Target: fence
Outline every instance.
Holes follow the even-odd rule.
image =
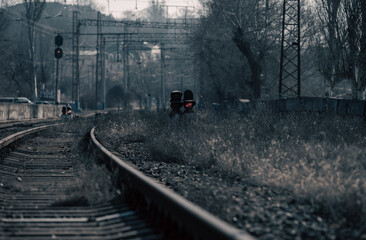
[[[282,99],[274,100],[256,100],[255,102],[245,101],[240,101],[239,106],[239,111],[247,112],[254,109],[258,111],[264,111],[287,112],[303,111],[314,112],[327,112],[342,115],[360,116],[364,116],[365,112],[365,107],[366,101],[328,98],[301,97],[299,98]]]

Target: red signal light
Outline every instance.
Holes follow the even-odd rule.
[[[192,102],[189,102],[185,103],[184,107],[187,109],[192,108],[193,108],[193,103]]]
[[[55,58],[59,59],[62,58],[63,52],[61,48],[56,48],[54,52],[54,54]]]
[[[186,90],[184,93],[184,98],[183,102],[184,102],[185,113],[189,112],[193,112],[193,107],[195,106],[195,102],[193,96],[193,92],[190,90]]]

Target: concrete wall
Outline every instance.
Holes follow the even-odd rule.
[[[342,115],[360,116],[364,116],[365,112],[366,101],[356,100],[349,100],[329,98],[300,97],[300,98],[283,99],[275,100],[257,100],[255,103],[251,102],[241,102],[239,108],[242,112],[242,109],[254,109],[258,111],[277,111],[292,112],[297,111],[320,112],[327,112]]]
[[[33,105],[25,103],[0,103],[0,121],[11,120],[19,120],[34,119],[38,119],[57,118],[61,116],[61,111],[62,107],[61,105],[55,106],[57,105]]]

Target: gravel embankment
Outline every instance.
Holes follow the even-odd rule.
[[[189,165],[174,163],[158,162],[153,160],[143,141],[129,142],[122,142],[118,144],[111,144],[109,136],[103,136],[102,132],[97,129],[96,134],[100,142],[108,148],[117,152],[126,159],[135,164],[137,168],[149,176],[153,177],[179,194],[237,227],[244,229],[260,239],[366,239],[366,235],[357,230],[353,230],[352,226],[347,226],[347,222],[343,218],[336,222],[330,222],[325,214],[316,210],[310,202],[298,202],[289,191],[268,186],[259,186],[249,179],[224,176],[212,169],[200,169]]]

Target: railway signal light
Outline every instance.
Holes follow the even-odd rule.
[[[184,93],[184,99],[183,101],[185,110],[184,113],[189,112],[193,112],[193,108],[195,105],[194,97],[193,96],[193,92],[190,90],[186,90]]]
[[[171,101],[170,99],[171,107],[172,111],[171,111],[170,115],[171,119],[174,115],[178,114],[180,117],[182,113],[181,113],[180,109],[183,105],[181,98],[182,98],[182,93],[180,91],[176,90],[174,91],[172,91],[170,95],[171,95]]]
[[[63,42],[63,37],[61,35],[57,35],[55,38],[55,45],[59,46],[58,47],[62,46]]]
[[[63,52],[61,48],[56,48],[54,52],[54,55],[56,59],[58,59],[62,58]]]
[[[55,38],[55,44],[57,47],[54,52],[54,55],[56,59],[58,59],[62,58],[63,53],[61,48],[59,47],[62,46],[63,42],[63,37],[61,35],[57,35]]]
[[[179,111],[183,104],[182,103],[181,96],[182,98],[182,93],[179,91],[176,90],[171,92],[171,98],[170,103],[171,101],[171,106],[172,110],[176,112]]]

